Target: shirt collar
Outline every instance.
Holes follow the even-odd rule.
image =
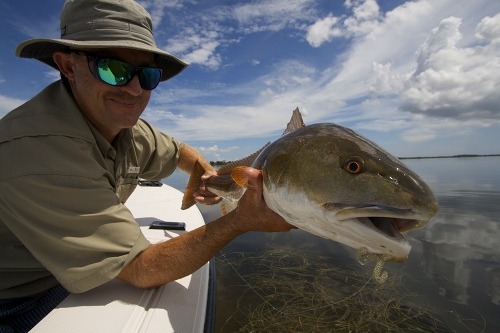
[[[132,131],[130,128],[122,129],[116,137],[113,142],[113,144],[109,143],[99,131],[95,127],[88,118],[83,115],[96,141],[96,143],[102,155],[102,156],[109,157],[114,160],[116,158],[118,150],[127,151],[132,145]]]

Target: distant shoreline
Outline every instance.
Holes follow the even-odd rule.
[[[488,154],[484,155],[480,154],[459,154],[461,155],[441,156],[419,157],[398,157],[398,159],[426,159],[445,158],[461,158],[480,157],[485,157],[500,156],[500,154]]]
[[[461,155],[440,156],[418,157],[399,157],[397,158],[401,160],[406,159],[427,159],[448,158],[468,158],[481,157],[485,157],[500,156],[500,154],[459,154]],[[227,161],[223,160],[225,161],[210,161],[211,166],[222,166],[232,162],[233,161]]]

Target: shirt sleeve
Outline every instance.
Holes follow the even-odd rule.
[[[98,286],[116,277],[122,269],[137,255],[149,246],[149,241],[145,238],[130,211],[119,201],[109,180],[111,176],[105,168],[99,166],[97,152],[89,148],[89,143],[81,140],[47,137],[25,138],[8,145],[9,149],[1,152],[9,156],[10,168],[5,167],[0,194],[0,206],[1,220],[31,254],[34,262],[24,262],[23,266],[25,270],[42,265],[70,292],[83,292]]]
[[[175,139],[171,136],[159,131],[158,129],[141,119],[133,129],[134,143],[136,147],[136,151],[137,157],[141,166],[141,173],[140,177],[149,180],[157,180],[165,178],[172,174],[176,169],[183,143]]]
[[[103,189],[96,180],[55,176],[37,177],[32,176],[19,178],[2,184],[2,199],[8,208],[7,216],[2,216],[2,220],[39,262],[56,277],[59,282],[70,292],[83,292],[98,286],[116,277],[123,267],[150,244],[144,237],[129,210],[121,204],[111,189]]]

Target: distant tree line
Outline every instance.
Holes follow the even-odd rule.
[[[223,160],[221,161],[212,161],[208,162],[211,163],[209,164],[215,167],[216,166],[222,166],[230,163],[233,161],[229,161]]]
[[[399,157],[399,159],[422,159],[441,158],[453,158],[472,157],[485,157],[496,156],[500,156],[500,154],[488,154],[484,155],[476,154],[459,154],[461,155],[442,156],[422,157]]]

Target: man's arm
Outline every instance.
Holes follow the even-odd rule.
[[[209,164],[209,163],[199,151],[185,143],[183,143],[178,161],[177,168],[189,174],[192,172],[195,162],[198,160],[201,165],[207,170],[211,171],[215,176],[217,173],[215,168]]]
[[[295,228],[267,207],[262,195],[262,174],[256,169],[248,168],[244,171],[248,178],[248,189],[240,200],[237,208],[228,214],[192,231],[162,243],[151,245],[128,264],[119,274],[118,278],[139,287],[150,288],[165,284],[190,274],[197,270],[233,239],[242,234],[249,231],[282,232]]]

